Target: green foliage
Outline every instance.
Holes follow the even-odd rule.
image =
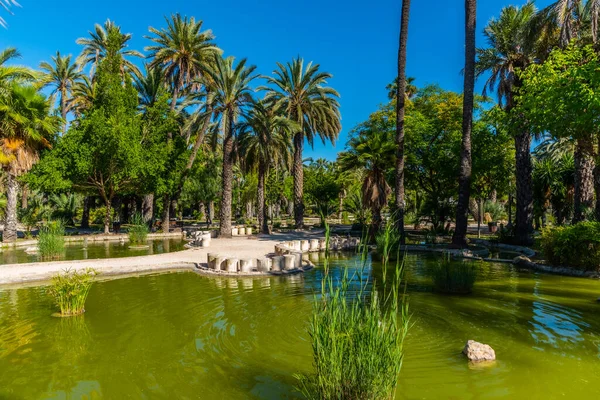
[[[600,222],[581,222],[571,226],[548,228],[542,231],[541,243],[544,254],[548,262],[553,265],[568,267],[581,270],[592,271],[600,271]]]
[[[40,254],[43,259],[52,259],[59,258],[64,253],[65,245],[64,234],[65,236],[65,229],[64,222],[60,220],[56,220],[52,221],[49,221],[40,228],[38,236],[38,246]]]
[[[128,234],[130,243],[136,245],[140,245],[146,243],[149,230],[148,224],[144,220],[142,213],[135,213],[131,219],[131,224],[128,229]]]
[[[395,259],[398,253],[398,247],[400,244],[401,235],[399,233],[395,228],[392,223],[387,223],[384,229],[383,229],[377,234],[375,238],[376,246],[376,251],[378,255],[382,260],[384,264],[387,264],[390,260]]]
[[[458,262],[451,260],[450,255],[447,255],[435,266],[431,270],[431,274],[434,290],[441,293],[452,294],[466,294],[471,293],[476,279],[477,272],[473,263],[460,261]]]
[[[326,218],[332,214],[337,207],[337,202],[340,192],[340,186],[336,178],[335,164],[323,159],[319,159],[309,164],[304,170],[304,187],[306,199],[312,206],[314,211],[321,219],[321,225],[324,226]]]
[[[85,312],[85,303],[97,272],[92,269],[87,269],[83,271],[73,270],[67,270],[62,274],[58,274],[53,277],[49,292],[53,297],[60,311],[60,316],[71,316],[80,314]]]
[[[384,291],[382,296],[374,288],[369,294],[366,281],[361,281],[358,293],[350,292],[350,283],[358,277],[350,276],[346,268],[340,281],[335,283],[329,272],[327,261],[325,261],[325,276],[322,282],[320,299],[315,298],[314,312],[309,329],[313,350],[313,361],[315,373],[308,376],[299,374],[299,389],[307,399],[388,399],[393,398],[404,355],[403,344],[408,328],[408,304],[400,291],[402,272],[402,265],[397,262],[391,282],[386,282],[388,264],[384,263],[383,285]],[[390,288],[389,292],[386,283]]]
[[[61,219],[70,225],[75,225],[75,217],[80,206],[81,202],[81,198],[73,193],[67,194],[63,193],[61,194],[55,194],[50,197],[50,202],[53,206],[54,210],[52,214],[53,218]]]
[[[486,201],[483,205],[483,210],[484,214],[490,215],[491,221],[489,222],[496,222],[506,217],[506,211],[503,205],[499,202]]]
[[[106,208],[105,206],[101,206],[90,210],[90,219],[91,223],[96,224],[103,224],[106,216]],[[113,218],[112,214],[111,214],[109,223],[112,222]]]

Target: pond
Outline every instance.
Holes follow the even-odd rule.
[[[293,373],[311,371],[311,349],[305,329],[312,309],[313,294],[320,284],[323,270],[318,267],[302,276],[234,279],[207,277],[184,272],[97,282],[92,288],[83,317],[55,318],[50,316],[54,309],[43,287],[0,290],[0,399],[131,398],[273,399],[295,398]],[[437,261],[431,255],[407,255],[407,277],[413,325],[406,342],[406,354],[397,393],[398,399],[600,398],[600,305],[595,302],[600,293],[600,281],[539,274],[500,264],[481,264],[478,282],[471,296],[442,296],[431,292],[426,271]],[[470,365],[460,353],[467,339],[474,339],[493,345],[499,360],[493,366],[479,367]],[[359,269],[353,256],[334,261],[333,272],[339,275],[344,267]],[[381,276],[381,267],[375,264],[372,269],[361,270],[366,275]]]
[[[139,256],[166,253],[184,250],[185,241],[181,239],[158,239],[148,241],[149,248],[129,249],[129,242],[109,241],[88,242],[85,246],[83,241],[65,243],[65,255],[59,260],[73,260],[96,259]],[[40,255],[35,253],[27,253],[25,247],[3,249],[0,253],[0,264],[27,263],[42,261]]]

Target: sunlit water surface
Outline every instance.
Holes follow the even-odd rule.
[[[311,348],[306,331],[315,291],[320,287],[322,269],[318,268],[303,275],[285,278],[223,279],[200,276],[193,273],[175,273],[99,282],[92,287],[84,316],[75,318],[54,318],[51,300],[42,287],[0,290],[0,399],[68,399],[91,398],[122,399],[190,398],[197,399],[296,398],[294,374],[311,371]],[[436,259],[422,255],[408,255],[406,274],[413,324],[406,343],[406,354],[397,393],[399,399],[585,399],[600,398],[600,305],[595,302],[600,293],[600,281],[545,275],[518,270],[506,265],[482,264],[473,295],[453,297],[432,294],[426,273]],[[496,350],[498,361],[486,367],[470,365],[460,353],[467,338],[491,344]],[[338,258],[332,272],[340,276],[343,267],[358,268],[356,258]],[[381,268],[376,265],[362,273],[379,279]]]

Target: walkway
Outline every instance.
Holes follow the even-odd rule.
[[[15,284],[49,280],[55,275],[68,269],[75,270],[84,270],[88,268],[93,268],[103,276],[137,274],[182,269],[195,270],[199,264],[207,264],[207,252],[238,258],[257,258],[273,253],[275,244],[286,240],[315,238],[321,236],[316,232],[310,233],[292,233],[254,236],[248,237],[237,237],[230,239],[212,239],[210,248],[190,249],[178,252],[153,255],[121,258],[28,263],[0,265],[0,285]]]

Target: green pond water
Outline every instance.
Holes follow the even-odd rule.
[[[0,399],[248,399],[296,398],[293,373],[311,371],[311,349],[305,329],[312,309],[313,293],[319,288],[323,270],[317,268],[302,276],[234,279],[205,277],[189,272],[165,274],[97,282],[91,289],[84,316],[72,318],[51,318],[54,308],[43,287],[0,290]],[[406,342],[406,354],[396,397],[400,399],[600,399],[600,305],[595,302],[600,293],[600,281],[538,274],[499,264],[482,264],[474,293],[469,296],[450,297],[432,293],[426,272],[437,259],[424,255],[408,255],[406,276],[413,324]],[[467,338],[492,344],[499,360],[493,365],[482,366],[470,365],[460,353]],[[346,257],[335,260],[333,273],[340,275],[343,267],[357,268],[356,259]],[[377,265],[361,273],[378,278],[381,268]]]
[[[183,250],[186,242],[181,239],[161,239],[157,240],[148,240],[148,248],[134,249],[129,249],[129,242],[122,243],[118,241],[89,242],[85,246],[83,241],[73,242],[65,244],[65,253],[59,260],[72,260],[95,259],[139,256],[172,252]],[[42,261],[40,255],[27,253],[25,247],[20,248],[15,248],[5,249],[0,252],[0,264],[27,263]]]

